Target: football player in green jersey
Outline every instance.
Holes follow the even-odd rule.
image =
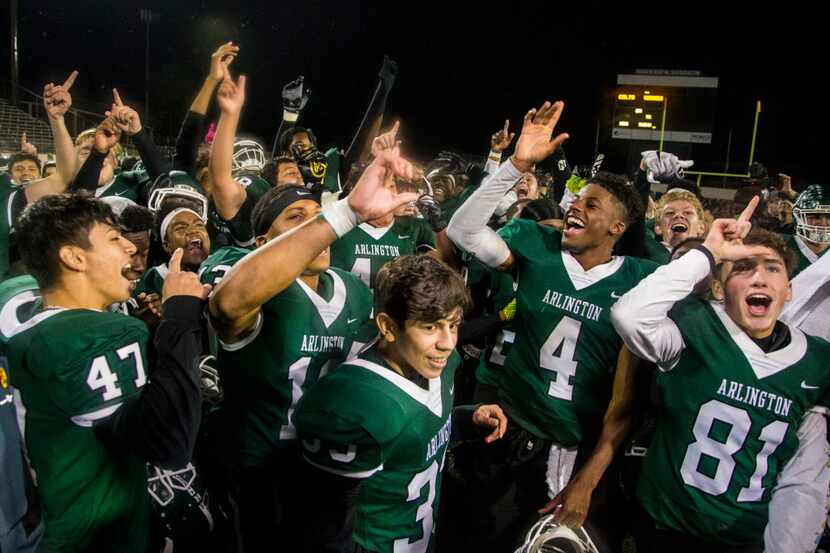
[[[211,183],[211,200],[218,216],[227,226],[235,245],[242,247],[254,246],[255,235],[251,225],[251,214],[257,202],[272,186],[258,174],[264,167],[264,152],[259,144],[252,140],[234,141],[240,116],[245,100],[245,77],[241,75],[238,88],[231,88],[232,81],[227,65],[222,65],[224,80],[217,93],[217,103],[221,111],[212,148],[209,165],[209,176]],[[304,185],[295,163],[291,159],[274,163],[271,167],[276,173],[276,185]],[[283,169],[282,180],[279,169]]]
[[[796,224],[796,235],[786,235],[788,244],[798,257],[798,264],[793,277],[811,265],[830,248],[830,185],[821,185],[815,184],[809,186],[798,197],[793,207],[793,214]]]
[[[224,378],[228,420],[234,420],[232,461],[239,497],[243,498],[241,517],[243,540],[260,549],[277,541],[292,543],[296,528],[286,527],[290,519],[283,519],[280,503],[288,499],[300,501],[300,495],[289,495],[284,488],[295,485],[290,472],[267,470],[281,463],[288,468],[299,458],[294,430],[289,413],[308,385],[316,380],[329,360],[345,357],[347,333],[367,319],[372,308],[367,289],[353,275],[329,269],[328,247],[335,239],[354,228],[359,220],[376,219],[415,199],[415,193],[398,194],[382,186],[388,174],[413,179],[413,165],[391,151],[371,164],[348,197],[322,209],[309,190],[297,186],[272,189],[261,199],[253,218],[258,247],[235,263],[218,284],[210,302],[211,321],[223,345],[220,354],[225,359],[249,359],[229,366],[220,358],[222,369],[231,375],[238,371],[237,378]],[[242,105],[244,77],[237,83],[228,76],[223,84],[229,97]]]
[[[0,188],[0,209],[3,214],[0,218],[0,280],[10,274],[21,274],[19,259],[15,246],[14,233],[15,222],[27,204],[33,203],[44,196],[64,192],[74,176],[76,169],[75,151],[65,123],[64,117],[73,102],[69,92],[78,74],[74,70],[62,85],[48,83],[44,88],[44,106],[52,132],[56,154],[57,172],[49,177],[40,179],[32,171],[35,165],[34,160],[30,158],[17,169],[11,176],[22,180],[12,180]],[[32,179],[25,182],[31,175]]]
[[[71,195],[53,195],[36,202],[22,214],[17,232],[22,257],[42,292],[43,310],[15,328],[7,345],[11,382],[20,393],[25,414],[25,441],[37,479],[46,529],[44,544],[49,551],[111,550],[145,552],[149,550],[148,502],[145,461],[176,468],[189,462],[198,427],[201,400],[197,359],[200,352],[199,325],[202,304],[209,291],[193,274],[180,271],[181,251],[175,252],[164,289],[164,319],[156,335],[157,363],[149,367],[146,352],[147,330],[141,321],[105,310],[109,305],[128,299],[133,283],[124,276],[136,248],[120,234],[109,206],[97,199]]]
[[[294,419],[310,469],[305,481],[324,500],[308,511],[305,546],[308,551],[372,552],[381,553],[434,551],[433,536],[439,502],[444,455],[452,437],[468,434],[472,425],[486,427],[488,444],[503,436],[508,421],[497,404],[453,409],[454,373],[461,359],[455,349],[460,321],[471,300],[461,277],[443,263],[428,256],[410,255],[391,261],[379,273],[377,293],[378,312],[376,321],[380,336],[375,343],[322,379],[299,403]]]
[[[207,199],[193,188],[178,185],[171,188],[158,188],[153,191],[151,206],[155,211],[155,224],[154,233],[160,240],[164,252],[171,254],[178,249],[183,249],[182,267],[195,273],[211,252],[211,243],[207,228]],[[133,297],[137,298],[141,295],[160,294],[165,279],[169,271],[168,263],[164,263],[147,270],[133,292]]]
[[[499,384],[499,402],[513,423],[503,446],[483,451],[479,457],[482,498],[481,529],[474,534],[482,541],[471,548],[483,551],[505,551],[514,546],[523,527],[531,523],[537,510],[553,499],[544,510],[558,509],[563,521],[577,527],[582,521],[593,490],[604,473],[612,455],[625,436],[630,420],[627,397],[611,398],[613,394],[633,394],[625,384],[633,371],[632,363],[617,363],[623,345],[610,322],[610,306],[656,266],[647,260],[612,255],[616,243],[642,209],[635,191],[623,178],[603,172],[591,177],[566,213],[563,232],[530,221],[514,220],[498,233],[486,226],[492,213],[523,172],[550,156],[567,137],[564,133],[551,139],[564,105],[547,103],[527,113],[513,155],[469,197],[454,215],[447,230],[452,241],[491,267],[514,271],[518,281],[515,327],[516,336]],[[583,465],[565,492],[575,465]]]
[[[827,372],[830,344],[779,321],[779,314],[792,295],[789,274],[796,261],[781,238],[767,231],[751,229],[750,218],[759,200],[756,196],[737,219],[717,219],[702,245],[644,279],[612,308],[612,322],[634,354],[657,364],[661,371],[657,379],[664,397],[655,436],[646,456],[637,492],[638,499],[645,512],[637,535],[639,552],[678,551],[746,552],[811,550],[823,523],[828,482],[825,466],[828,460],[825,414],[830,406],[830,377]],[[689,292],[711,272],[716,272],[711,291],[716,301],[709,302]],[[790,500],[774,507],[780,493]]]

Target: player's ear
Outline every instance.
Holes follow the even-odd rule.
[[[663,238],[662,237],[662,230],[659,223],[658,223],[656,219],[655,218],[654,233],[657,237]]]
[[[627,228],[627,224],[621,219],[616,219],[612,224],[610,228],[610,232],[612,236],[619,237],[623,235]]]
[[[719,267],[717,271],[712,280],[711,287],[711,292],[713,297],[716,301],[723,302],[725,298],[724,285],[720,280],[720,276],[722,273],[723,268]]]
[[[386,313],[381,312],[376,315],[375,320],[377,326],[379,330],[381,340],[391,343],[395,341],[398,331],[398,327],[394,320]]]
[[[268,239],[266,235],[255,236],[255,240],[256,246],[257,248],[261,247],[267,243]]]
[[[61,264],[71,271],[76,272],[81,272],[85,270],[87,266],[86,257],[84,250],[78,246],[72,245],[66,245],[59,248],[58,256]]]

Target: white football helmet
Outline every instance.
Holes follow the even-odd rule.
[[[232,159],[232,173],[235,177],[238,173],[249,172],[260,173],[266,164],[264,148],[259,143],[254,140],[246,139],[239,139],[234,144],[234,151]]]
[[[526,536],[524,543],[515,553],[599,553],[598,549],[584,528],[573,529],[553,522],[554,515],[546,515],[530,528]]]
[[[798,197],[793,207],[793,214],[796,224],[796,234],[805,240],[817,244],[830,243],[830,225],[826,222],[830,217],[830,186],[814,184],[806,188]],[[826,224],[816,224],[819,220]]]

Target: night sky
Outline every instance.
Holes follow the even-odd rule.
[[[402,118],[404,151],[423,161],[444,148],[485,155],[490,135],[509,117],[515,127],[524,111],[546,99],[564,99],[567,105],[561,128],[573,136],[566,148],[572,163],[590,163],[601,102],[619,72],[633,72],[634,68],[692,69],[720,78],[713,144],[695,148],[696,170],[722,170],[728,130],[733,128],[733,168],[746,168],[755,98],[764,101],[756,157],[768,165],[772,173],[787,172],[800,184],[825,181],[826,104],[820,99],[828,49],[823,18],[790,2],[769,11],[760,9],[761,3],[748,4],[743,13],[725,13],[726,2],[710,5],[698,3],[615,2],[612,7],[595,2],[435,3],[385,3],[348,1],[246,2],[238,7],[230,2],[182,0],[131,2],[22,0],[20,4],[21,83],[28,88],[41,91],[44,81],[63,79],[75,67],[82,73],[73,92],[77,106],[101,112],[110,104],[110,87],[117,86],[127,102],[143,108],[145,37],[138,9],[148,6],[159,14],[159,22],[151,27],[151,65],[150,124],[162,135],[173,136],[207,69],[211,52],[221,43],[233,39],[243,49],[232,70],[249,74],[249,92],[241,128],[271,143],[281,113],[280,92],[282,85],[302,73],[313,92],[304,122],[316,131],[322,146],[346,146],[369,100],[384,53],[398,60],[401,71],[388,106],[388,116]],[[607,126],[600,137],[600,151],[614,150]],[[0,47],[7,80],[8,39]],[[0,26],[8,30],[8,8],[0,9]]]

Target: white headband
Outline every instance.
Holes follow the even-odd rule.
[[[202,219],[201,215],[194,210],[186,207],[181,207],[174,210],[167,214],[162,221],[160,228],[160,238],[163,242],[166,237],[166,233],[169,226],[177,215],[184,212],[188,212],[192,213],[197,216],[200,220]]]

